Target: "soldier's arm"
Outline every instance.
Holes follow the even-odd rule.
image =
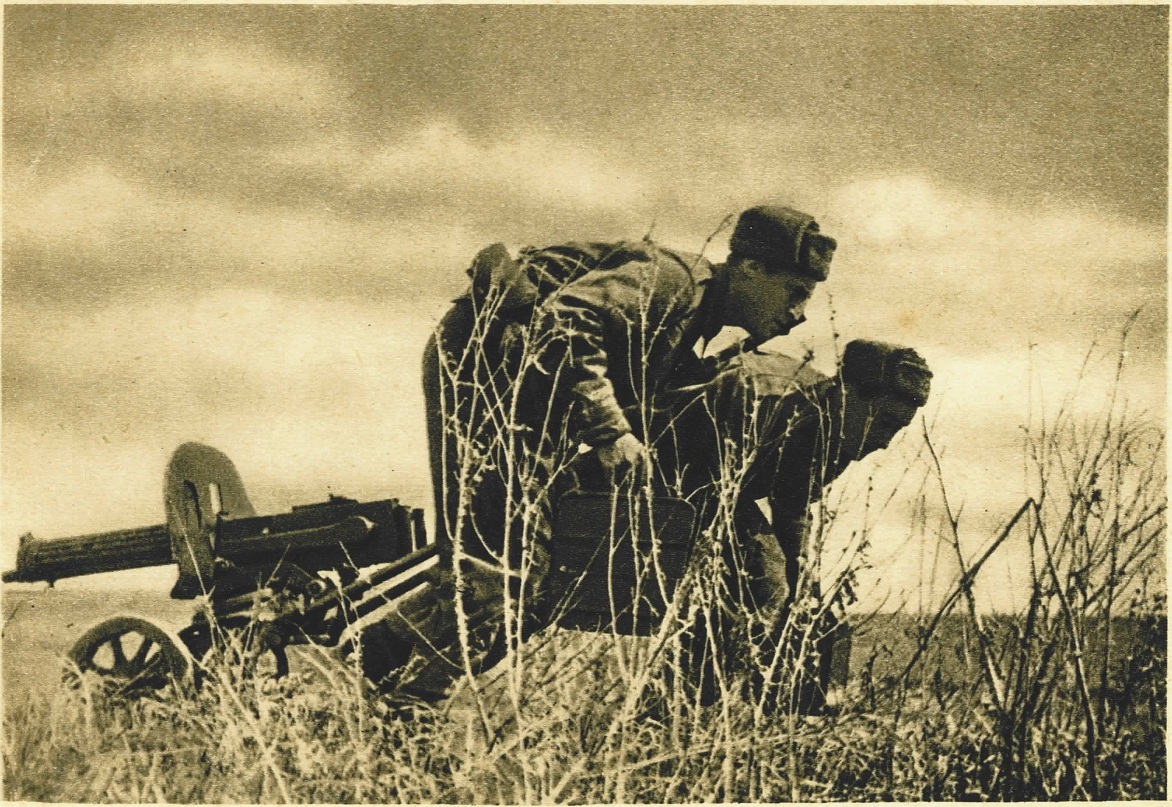
[[[797,560],[806,550],[809,527],[808,506],[822,498],[823,492],[853,462],[887,446],[896,433],[911,423],[916,411],[926,403],[930,388],[931,372],[919,354],[909,348],[856,339],[846,346],[840,378],[825,381],[813,388],[806,416],[796,420],[778,457],[769,494],[774,531],[795,577],[797,573]]]
[[[592,446],[607,444],[632,431],[617,399],[610,374],[613,365],[627,366],[630,357],[611,357],[609,353],[615,346],[647,343],[657,330],[689,310],[694,290],[692,279],[684,268],[650,259],[632,260],[613,268],[594,269],[556,292],[545,305],[545,324],[554,334],[553,361],[564,361],[562,372],[578,417],[578,440]]]

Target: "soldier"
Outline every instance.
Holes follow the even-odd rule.
[[[715,698],[714,663],[723,663],[729,672],[744,655],[736,649],[747,640],[753,645],[756,694],[762,695],[763,673],[772,664],[773,692],[766,692],[766,704],[776,708],[777,689],[784,679],[794,683],[794,664],[808,668],[792,694],[792,707],[808,713],[820,711],[829,682],[833,643],[845,635],[831,608],[844,592],[835,591],[823,598],[817,574],[816,546],[811,546],[809,508],[851,463],[887,446],[927,401],[932,373],[914,349],[858,339],[845,346],[838,375],[829,379],[801,362],[780,354],[744,353],[727,364],[722,374],[707,385],[706,394],[724,401],[721,410],[733,421],[740,412],[753,412],[752,428],[737,427],[718,430],[726,442],[740,440],[733,451],[754,457],[737,486],[736,540],[724,544],[725,599],[735,603],[734,618],[721,617],[695,626],[687,650],[695,657],[686,659],[698,683],[702,702]],[[799,597],[814,604],[813,623],[790,624],[792,606]],[[722,658],[697,657],[716,646]],[[757,501],[768,501],[768,520],[759,508]],[[779,645],[790,666],[780,663]],[[700,422],[688,426],[694,435]]]
[[[753,353],[752,348],[799,325],[816,284],[826,279],[835,244],[810,216],[787,207],[763,206],[742,212],[731,237],[729,259],[720,265],[649,242],[589,243],[523,250],[516,261],[499,243],[483,250],[472,263],[470,292],[455,301],[424,353],[424,377],[439,543],[468,566],[466,613],[499,614],[505,584],[485,584],[484,570],[510,586],[514,601],[528,597],[526,629],[540,628],[548,618],[536,587],[525,591],[520,582],[541,583],[552,503],[567,488],[603,486],[631,469],[652,470],[656,488],[692,498],[703,524],[710,517],[726,448],[756,454],[736,507],[738,540],[725,549],[748,556],[748,576],[764,583],[753,602],[734,579],[726,589],[750,610],[791,600],[804,538],[805,508],[849,462],[886,444],[876,438],[876,413],[893,424],[907,412],[890,413],[888,405],[844,406],[849,370],[833,381],[792,359]],[[703,346],[726,325],[745,329],[748,339],[720,356],[702,360]],[[751,503],[769,497],[778,512],[774,530]],[[711,660],[685,659],[697,678],[711,680]],[[750,537],[772,532],[776,539],[754,555]],[[769,573],[760,562],[781,548],[784,560]],[[708,642],[702,630],[695,630],[692,646]],[[827,431],[827,417],[839,418],[837,431]],[[500,619],[486,617],[478,622],[490,627]],[[744,569],[745,556],[727,566]],[[830,452],[834,462],[818,462]]]
[[[711,363],[697,358],[698,350],[727,324],[748,332],[747,348],[788,332],[805,320],[804,309],[817,283],[826,279],[836,241],[822,234],[813,217],[787,207],[762,206],[742,212],[731,237],[729,259],[720,265],[649,242],[585,243],[522,251],[518,263],[498,244],[483,251],[471,267],[472,290],[456,301],[427,348],[424,363],[431,457],[441,535],[462,534],[466,551],[489,560],[504,550],[504,532],[484,526],[502,524],[499,506],[510,490],[503,476],[479,479],[481,499],[490,512],[477,512],[477,502],[461,504],[457,468],[470,464],[467,452],[460,457],[457,449],[479,444],[488,454],[502,436],[502,411],[507,411],[524,438],[509,441],[511,449],[546,459],[585,446],[604,474],[613,475],[647,462],[647,445],[663,428],[651,422],[653,412],[671,410],[679,388],[700,384],[716,375]],[[550,484],[556,471],[536,461],[536,484]],[[452,436],[451,422],[461,423],[462,436]]]

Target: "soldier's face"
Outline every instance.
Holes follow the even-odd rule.
[[[859,459],[875,451],[886,448],[897,434],[911,423],[917,410],[915,406],[890,396],[885,395],[872,402],[864,403],[860,401],[858,405],[848,408],[846,430],[848,437],[853,434],[858,446],[856,455]]]
[[[867,453],[887,447],[895,436],[912,422],[916,410],[915,406],[901,402],[890,402],[887,408],[878,412],[871,424],[864,447],[864,452]]]
[[[729,290],[726,305],[726,324],[744,328],[755,342],[760,343],[788,333],[805,319],[805,309],[817,281],[785,272],[773,273],[766,271],[763,265],[755,261],[741,261],[730,268]]]

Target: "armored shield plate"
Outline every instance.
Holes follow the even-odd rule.
[[[211,587],[214,569],[214,537],[217,518],[222,515],[234,518],[253,517],[256,513],[247,496],[241,477],[230,459],[217,449],[191,441],[180,446],[173,454],[167,468],[164,485],[165,509],[173,556],[179,568],[179,577],[170,596],[180,599],[191,599]]]

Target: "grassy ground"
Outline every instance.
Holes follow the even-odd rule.
[[[737,697],[709,707],[655,697],[662,683],[655,681],[636,699],[622,669],[638,664],[639,640],[616,644],[607,637],[565,632],[531,641],[522,665],[508,663],[478,680],[476,693],[463,682],[451,699],[435,706],[401,704],[374,692],[359,675],[324,652],[307,652],[287,679],[239,678],[236,667],[213,664],[200,690],[176,687],[152,697],[129,700],[103,697],[96,689],[44,686],[8,703],[3,739],[6,800],[154,802],[647,802],[1029,798],[1087,798],[1086,739],[1065,663],[1057,669],[1049,708],[1027,728],[1031,737],[1016,751],[1010,749],[979,672],[965,665],[965,625],[960,617],[942,622],[916,675],[901,683],[898,676],[916,646],[917,626],[909,616],[884,615],[870,619],[854,646],[854,672],[837,716],[763,715]],[[1115,657],[1147,663],[1114,668],[1097,758],[1099,798],[1162,798],[1166,795],[1164,745],[1166,655],[1158,622],[1116,629]],[[528,678],[517,702],[508,676],[520,666]]]
[[[741,495],[739,454],[722,469],[715,510],[672,605],[688,610],[669,615],[655,637],[636,639],[550,630],[518,645],[493,672],[460,680],[450,697],[436,704],[411,704],[376,692],[352,667],[321,652],[305,652],[285,679],[241,675],[239,664],[209,658],[199,687],[177,686],[137,699],[110,698],[88,677],[77,688],[46,685],[5,701],[4,798],[48,801],[598,803],[834,801],[1165,799],[1167,795],[1166,484],[1163,426],[1131,417],[1121,395],[1100,418],[1087,421],[1065,410],[1022,433],[1027,482],[1019,507],[997,534],[961,541],[961,518],[926,426],[911,529],[953,555],[960,573],[937,611],[921,621],[906,615],[858,616],[851,678],[839,693],[836,713],[811,718],[789,710],[787,696],[810,663],[811,631],[827,623],[817,611],[848,599],[852,580],[869,562],[869,534],[848,527],[852,555],[835,579],[807,566],[798,578],[788,631],[774,655],[745,653],[715,678],[723,697],[709,705],[664,658],[678,657],[697,619],[751,630],[771,620],[760,610],[745,612],[719,590],[723,579],[743,572],[725,565],[722,548],[740,546],[732,515]],[[1005,542],[1017,545],[1029,601],[1013,615],[982,614],[972,591],[983,564]],[[509,472],[522,482],[502,534],[532,529],[532,504],[544,495],[543,455],[514,452],[507,444],[491,457],[540,460]],[[820,560],[845,495],[836,491],[817,511],[805,557]],[[47,637],[34,630],[19,643],[33,660],[5,669],[6,683],[33,668],[55,682],[55,665],[45,663]],[[456,438],[463,484],[474,484],[487,464],[479,434]],[[783,683],[779,710],[753,694],[754,675]],[[18,625],[6,597],[5,649],[17,645]],[[961,548],[986,546],[975,559]]]

